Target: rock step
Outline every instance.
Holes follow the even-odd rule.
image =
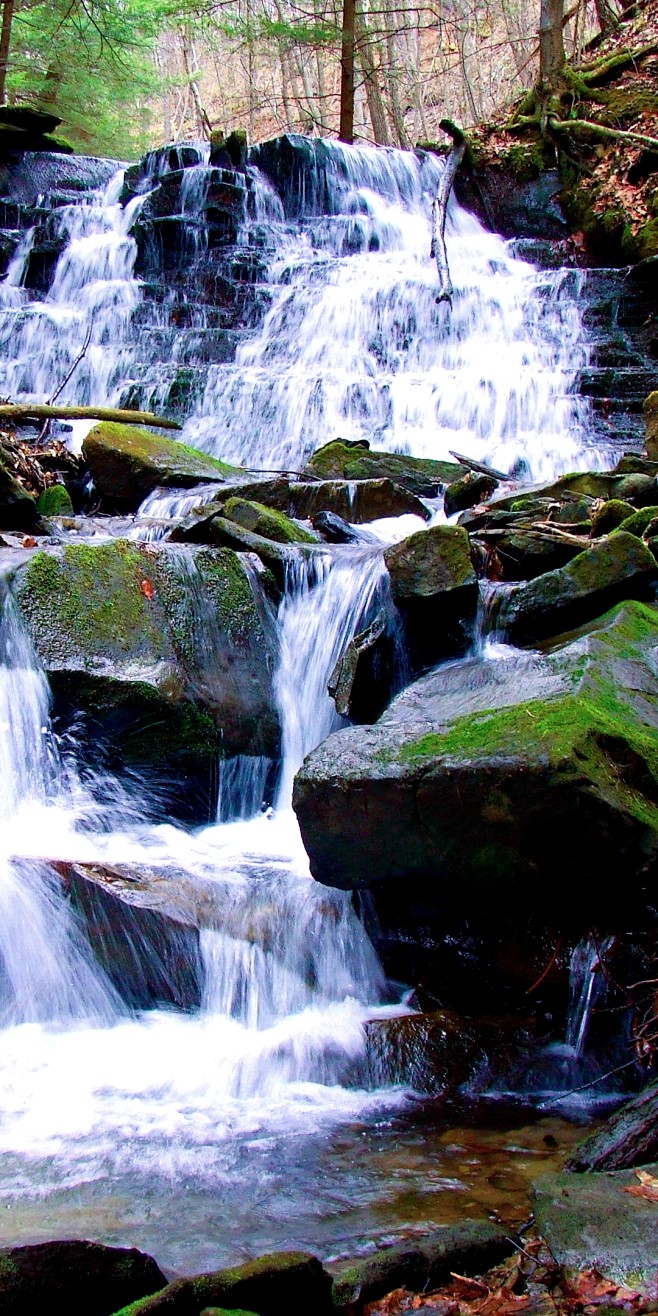
[[[608,399],[612,401],[622,401],[633,409],[642,408],[643,401],[651,390],[656,380],[656,371],[646,368],[642,369],[623,367],[587,367],[579,372],[578,379],[579,392],[585,397]]]

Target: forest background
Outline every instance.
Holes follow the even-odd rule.
[[[345,0],[1,0],[0,71],[6,101],[57,113],[64,121],[58,133],[80,151],[129,159],[167,141],[206,138],[214,131],[244,128],[252,142],[286,131],[335,136],[339,130],[341,66]],[[541,11],[551,7],[548,0],[354,0],[354,140],[405,147],[439,138],[439,122],[447,116],[466,127],[493,120],[538,78]],[[611,33],[623,9],[622,0],[558,0],[567,58],[578,59],[596,33]]]

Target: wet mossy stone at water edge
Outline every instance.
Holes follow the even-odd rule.
[[[40,515],[48,517],[63,516],[73,516],[74,510],[70,495],[64,485],[57,483],[49,486],[41,493],[37,502],[37,509]]]
[[[403,1287],[416,1292],[427,1291],[448,1280],[452,1272],[469,1275],[481,1274],[508,1256],[513,1247],[506,1230],[488,1220],[472,1220],[438,1229],[423,1238],[407,1241],[382,1250],[374,1255],[341,1266],[335,1275],[333,1287],[334,1308],[338,1311],[350,1312],[378,1299],[394,1289]]]
[[[259,502],[233,496],[227,500],[223,508],[224,517],[235,522],[253,534],[284,544],[305,543],[318,543],[318,536],[306,529],[283,513],[267,507]]]
[[[506,634],[516,643],[533,643],[581,625],[599,616],[614,603],[624,598],[649,599],[654,596],[654,586],[658,578],[658,565],[650,549],[635,536],[620,529],[602,541],[593,544],[564,567],[545,573],[526,585],[519,586],[510,597],[505,616]]]
[[[167,1281],[154,1259],[136,1249],[115,1248],[83,1240],[66,1240],[19,1247],[0,1249],[0,1309],[4,1316],[39,1316],[47,1310],[73,1316],[110,1316],[122,1305],[166,1287]]]
[[[613,1173],[595,1173],[583,1175],[559,1173],[541,1175],[533,1184],[532,1195],[538,1229],[559,1265],[570,1271],[596,1271],[606,1279],[633,1289],[648,1290],[653,1294],[658,1282],[658,1254],[656,1248],[656,1203],[631,1194],[626,1189],[639,1186],[633,1170]],[[653,1177],[658,1171],[658,1166],[651,1164],[646,1168]]]
[[[64,716],[78,708],[88,715],[89,731],[106,737],[125,762],[167,762],[183,754],[196,761],[223,752],[277,755],[278,725],[272,689],[275,643],[267,616],[241,557],[228,549],[189,548],[161,545],[154,551],[123,540],[97,545],[74,545],[37,553],[15,572],[13,589],[31,638],[52,684],[59,712]]]
[[[404,690],[375,725],[349,728],[334,733],[308,757],[295,781],[294,804],[315,879],[342,888],[397,883],[402,907],[412,880],[421,884],[436,911],[489,920],[502,905],[518,908],[524,918],[583,935],[596,908],[598,927],[619,925],[619,857],[623,855],[624,919],[641,927],[656,896],[646,876],[658,857],[658,677],[654,656],[658,640],[658,609],[637,602],[619,606],[589,630],[545,653],[510,653],[503,662],[477,657],[437,668]]]
[[[329,1316],[334,1310],[331,1301],[331,1279],[317,1258],[305,1252],[283,1252],[266,1255],[240,1266],[176,1280],[160,1293],[122,1309],[115,1316],[170,1316],[198,1316],[205,1308],[214,1306],[255,1312],[259,1316]]]
[[[304,474],[321,479],[336,479],[359,480],[388,478],[415,494],[421,496],[435,496],[441,487],[464,476],[464,468],[460,464],[431,459],[413,457],[371,449],[367,440],[349,441],[338,439],[327,444],[315,452],[304,469]]]
[[[144,498],[157,487],[192,487],[200,482],[223,481],[239,473],[238,468],[234,468],[176,440],[159,436],[143,427],[104,422],[92,428],[84,441],[83,453],[98,492],[109,503],[124,511],[136,510]]]
[[[468,627],[474,620],[477,606],[478,590],[477,577],[471,558],[468,532],[460,526],[438,525],[417,532],[387,550],[384,555],[390,578],[392,598],[403,616],[411,662],[417,668],[430,665],[451,654],[460,652],[466,644]]]
[[[653,391],[646,399],[644,403],[644,415],[646,431],[646,449],[648,457],[653,460],[658,460],[658,391]]]

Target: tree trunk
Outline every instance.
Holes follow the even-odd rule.
[[[341,59],[340,119],[339,140],[351,144],[354,138],[354,104],[355,82],[354,70],[355,62],[355,18],[356,0],[343,0]]]
[[[390,139],[385,109],[379,85],[379,73],[374,60],[372,41],[362,7],[358,3],[355,12],[355,33],[359,59],[363,72],[368,107],[375,142],[379,145],[390,145]]]
[[[0,104],[4,105],[6,101],[6,81],[9,62],[12,25],[16,0],[3,0],[2,27],[0,38]]]
[[[619,25],[619,19],[609,0],[595,0],[595,6],[597,17],[602,34],[606,36],[618,29]]]
[[[557,88],[566,61],[563,34],[564,0],[541,0],[540,25],[540,81],[548,91]]]

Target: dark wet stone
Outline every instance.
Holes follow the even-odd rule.
[[[480,473],[470,472],[461,479],[455,481],[448,486],[444,496],[444,508],[446,515],[450,516],[457,512],[465,510],[484,501],[499,487],[497,480]]]
[[[113,1248],[89,1241],[65,1240],[12,1248],[0,1249],[0,1305],[4,1316],[40,1316],[43,1312],[56,1309],[70,1316],[110,1316],[121,1307],[164,1288],[168,1282],[153,1258],[135,1249]]]
[[[257,1312],[259,1316],[318,1316],[332,1316],[331,1279],[317,1258],[305,1252],[283,1252],[266,1255],[240,1266],[176,1280],[161,1292],[131,1307],[129,1316],[149,1316],[161,1313],[173,1316],[195,1316],[207,1306],[220,1304],[235,1312],[236,1307]],[[117,1312],[116,1316],[128,1316],[128,1313]]]
[[[411,664],[417,670],[463,650],[467,644],[468,627],[474,622],[478,595],[477,578],[471,557],[469,536],[460,526],[438,525],[414,534],[386,551],[384,557],[390,576],[392,597],[403,618]]]
[[[145,497],[157,487],[191,488],[204,481],[226,481],[227,477],[237,475],[238,470],[174,439],[162,437],[143,427],[103,422],[94,427],[84,440],[83,453],[98,492],[113,508],[125,511],[136,510]]]

